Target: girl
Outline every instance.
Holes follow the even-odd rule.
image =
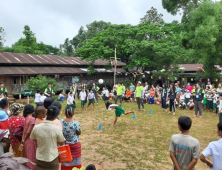
[[[212,110],[213,108],[213,100],[212,102],[213,98],[213,95],[211,91],[208,91],[208,94],[206,96],[207,100],[206,107],[208,110],[209,112],[211,108]]]
[[[146,91],[145,94],[145,100],[146,104],[148,104],[149,98],[150,95],[148,91]]]
[[[166,83],[163,83],[163,87],[162,85],[163,89],[162,87],[161,97],[162,107],[164,112],[167,112],[167,107],[166,103],[168,90],[167,89]]]
[[[32,132],[33,128],[35,124],[35,118],[31,116],[34,112],[34,107],[31,105],[29,104],[24,107],[23,115],[25,119],[24,124],[24,129],[21,143],[18,150],[23,151],[23,149],[25,149],[25,153],[26,157],[27,158],[33,162],[37,161],[36,160],[36,155],[37,143],[31,139],[30,140],[30,135]],[[30,163],[27,163],[27,166],[32,170],[36,168],[36,166]]]
[[[155,92],[153,88],[152,87],[150,91],[149,104],[153,104],[154,102]]]
[[[180,101],[184,100],[183,101],[186,99],[185,98],[184,94],[181,90],[180,95]]]
[[[21,139],[18,138],[22,137],[23,130],[24,124],[24,119],[20,114],[22,111],[24,106],[18,103],[13,103],[10,108],[12,116],[9,119],[10,127],[9,125],[10,133],[10,142],[12,146],[12,147],[15,157],[23,157],[24,155],[24,149],[23,151],[19,151],[19,149],[18,149],[20,145]],[[19,132],[20,132],[20,136],[17,136]]]
[[[210,86],[206,86],[204,97],[203,106],[206,106],[207,102],[207,95],[209,90],[210,92]]]
[[[216,91],[213,91],[213,110],[214,108],[213,112],[216,113],[217,109],[217,103],[216,105],[218,98],[219,100],[219,96]]]
[[[172,110],[172,106],[174,109],[173,117],[175,115],[176,109],[176,99],[177,91],[175,87],[174,83],[171,83],[168,97],[170,100],[169,99],[170,105],[170,109],[168,114],[171,114]]]
[[[74,99],[73,94],[71,91],[70,94],[67,100],[67,105],[72,107],[74,110],[75,112],[76,105]]]
[[[114,121],[113,126],[115,126],[118,118],[119,117],[123,114],[126,115],[132,113],[135,115],[135,111],[125,112],[121,106],[116,104],[112,104],[112,103],[108,101],[104,103],[106,104],[105,105],[108,110],[116,109],[115,110],[115,114],[116,116]]]
[[[191,96],[191,94],[189,90],[186,90],[186,92],[184,96],[185,96],[185,100],[186,106],[188,102],[189,103]]]
[[[82,167],[81,162],[81,144],[79,139],[79,135],[81,135],[81,126],[79,122],[75,120],[74,119],[74,110],[72,107],[68,106],[66,107],[65,114],[66,118],[61,120],[63,127],[63,134],[65,138],[65,144],[68,144],[70,147],[72,158],[72,162],[62,164],[62,170],[64,167],[64,169],[69,167],[70,169],[75,167],[80,168]]]
[[[161,90],[159,90],[157,95],[157,99],[156,104],[159,105],[161,104]]]

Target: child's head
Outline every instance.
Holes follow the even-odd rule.
[[[96,170],[96,167],[92,164],[91,164],[87,166],[86,169],[87,170]]]
[[[151,91],[153,91],[154,90],[152,86]]]
[[[184,92],[180,91],[180,94],[183,95],[183,93]]]
[[[191,98],[190,103],[193,103],[193,100]]]
[[[65,114],[66,118],[72,118],[74,114],[74,110],[71,106],[67,106],[65,110]]]
[[[90,90],[90,93],[93,93],[93,90]]]
[[[40,93],[40,92],[39,88],[36,93]]]
[[[209,90],[210,90],[210,86],[206,86],[206,89]]]
[[[39,93],[41,94],[39,95],[44,96],[44,93],[42,92]]]
[[[212,94],[212,93],[209,89],[208,94]]]
[[[73,94],[71,91],[69,95],[72,96]]]
[[[35,110],[35,114],[36,118],[43,119],[46,117],[46,112],[44,107],[42,106],[37,106]]]
[[[218,136],[222,137],[222,121],[220,121],[217,126],[218,129],[217,130]]]
[[[189,93],[189,90],[186,90],[186,93]]]
[[[51,121],[55,119],[56,119],[56,118],[59,114],[59,109],[55,106],[50,106],[49,108],[48,106],[47,113],[47,118],[45,119],[50,120],[51,120]]]
[[[106,104],[105,105],[108,110],[109,107],[112,103],[108,101],[104,103]]]
[[[180,103],[184,103],[184,100],[181,100]]]
[[[50,105],[52,106],[56,106],[60,111],[62,109],[62,105],[58,102],[54,102]]]
[[[84,92],[84,88],[82,88],[82,92]]]
[[[192,124],[192,121],[189,117],[185,116],[181,116],[178,120],[178,125],[179,129],[181,132],[186,131],[188,131],[190,128]]]
[[[60,94],[63,94],[63,91],[61,91]]]
[[[39,106],[43,106],[44,108],[44,103],[42,102],[38,102],[37,104],[37,108]]]
[[[46,98],[44,101],[44,105],[45,109],[49,109],[47,108],[55,101],[51,98]]]
[[[25,106],[23,112],[23,116],[26,117],[27,117],[27,115],[35,113],[34,112],[34,106],[30,104],[29,104]]]

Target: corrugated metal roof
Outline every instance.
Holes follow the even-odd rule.
[[[30,54],[16,53],[12,53],[2,52],[4,53],[0,53],[0,64],[4,64],[23,65],[88,65],[92,62],[89,61],[81,60],[81,57],[72,57],[53,55],[44,55]],[[102,66],[109,65],[111,61],[107,60],[97,59],[94,63],[95,66]],[[120,66],[125,66],[126,64],[119,61],[117,61],[117,65]]]
[[[32,75],[45,74],[49,75],[62,74],[79,74],[88,73],[78,68],[68,67],[0,67],[0,75]]]

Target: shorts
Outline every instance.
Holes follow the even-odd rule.
[[[94,104],[95,102],[95,100],[93,99],[89,99],[89,101],[88,105]]]
[[[125,111],[121,108],[123,107],[119,106],[115,108],[115,113],[116,117],[120,117],[121,115],[125,113]]]
[[[81,105],[83,105],[84,106],[86,102],[85,100],[81,100]]]
[[[67,106],[71,106],[74,110],[76,107],[75,103],[72,104]]]

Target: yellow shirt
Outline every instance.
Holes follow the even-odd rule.
[[[42,161],[46,162],[50,162],[54,160],[59,154],[58,155],[57,143],[65,141],[62,131],[60,127],[53,124],[53,121],[45,120],[40,124],[34,126],[36,127],[34,127],[30,137],[31,139],[37,141],[37,145],[38,145],[36,153],[36,159]]]

